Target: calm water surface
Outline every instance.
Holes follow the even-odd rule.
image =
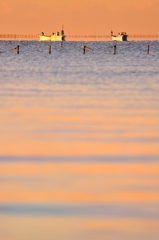
[[[48,54],[48,43],[44,42],[14,41],[0,41],[0,240],[50,240],[54,239],[63,240],[102,240],[106,239],[111,240],[159,240],[159,234],[159,41],[145,42],[147,41],[117,43],[117,55],[113,54],[113,42],[89,42],[85,44],[93,49],[94,55],[89,51],[83,56],[81,47],[83,42],[65,42],[62,48],[59,42],[51,43],[52,53]],[[16,55],[16,50],[11,50],[20,44],[20,54]],[[150,46],[150,54],[146,55],[148,43]]]

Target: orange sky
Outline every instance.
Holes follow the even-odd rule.
[[[18,34],[37,34],[43,31],[47,34],[50,34],[61,29],[61,25],[63,24],[67,35],[80,34],[78,35],[87,34],[98,34],[109,35],[111,28],[116,34],[120,31],[126,31],[130,34],[158,34],[159,32],[158,24],[159,20],[159,0],[119,0],[121,1],[113,0],[109,1],[103,0],[53,0],[13,0],[0,0],[0,34],[14,33]]]

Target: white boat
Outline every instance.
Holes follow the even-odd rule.
[[[117,34],[119,35],[113,35],[113,33],[111,30],[111,36],[113,41],[127,41],[127,38],[128,36],[126,32],[121,32]]]
[[[53,34],[49,36],[44,34],[44,32],[41,33],[41,35],[39,35],[39,41],[65,41],[66,36],[65,36],[63,28],[61,31],[61,35],[59,32],[53,33],[51,33]]]

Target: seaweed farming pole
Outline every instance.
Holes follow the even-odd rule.
[[[112,37],[109,35],[67,35],[66,38],[69,39],[98,39],[100,38],[103,39],[101,38],[105,39],[109,39]]]
[[[66,36],[68,40],[69,39],[71,38],[72,39],[100,39],[98,38],[105,39],[111,39],[111,36],[109,35],[68,35]],[[132,34],[128,35],[128,38],[132,39],[136,38],[135,39],[159,39],[159,34]]]
[[[29,34],[31,35],[21,34],[0,34],[0,40],[38,40],[38,35],[36,34],[37,35]]]
[[[39,35],[37,34],[29,34],[31,35],[23,34],[0,34],[0,40],[39,40]],[[66,40],[71,40],[69,39],[77,40],[90,39],[95,41],[101,39],[105,40],[103,39],[111,40],[111,36],[109,35],[76,35],[67,35],[66,33]],[[159,34],[131,34],[127,36],[129,37],[127,38],[132,39],[143,39],[147,40],[152,39],[159,39]]]
[[[148,43],[147,54],[149,54],[149,50],[150,50],[149,44]]]

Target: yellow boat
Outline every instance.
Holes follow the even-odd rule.
[[[44,34],[44,32],[41,33],[41,35],[39,35],[39,41],[65,41],[66,36],[65,35],[63,28],[61,31],[61,35],[59,32],[53,33],[51,33],[53,34],[49,36]]]
[[[113,41],[127,41],[127,38],[128,36],[126,32],[121,32],[117,34],[119,35],[113,35],[113,32],[111,32],[111,36]]]

